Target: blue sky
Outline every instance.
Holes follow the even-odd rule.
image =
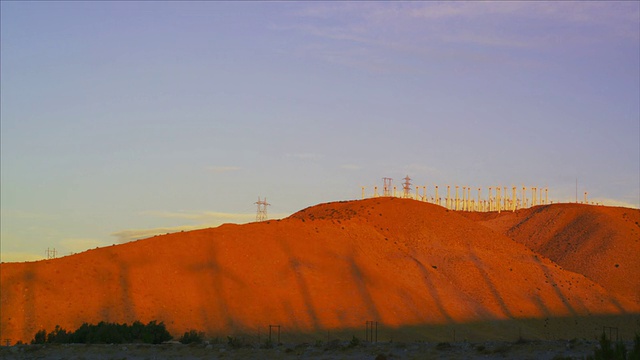
[[[271,217],[280,217],[321,202],[360,198],[361,186],[382,185],[382,177],[393,177],[397,185],[407,173],[420,185],[494,186],[547,186],[553,201],[573,201],[577,177],[580,194],[588,190],[590,199],[613,205],[640,207],[640,2],[157,2],[2,2],[1,9],[1,246],[3,262],[41,259],[49,246],[62,255],[160,233],[254,220],[257,196],[267,197]]]

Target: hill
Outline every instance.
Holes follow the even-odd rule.
[[[640,304],[610,291],[581,274],[567,270],[524,245],[476,221],[438,206],[407,199],[377,198],[364,200],[323,204],[305,209],[283,220],[235,225],[170,234],[94,250],[62,258],[35,262],[1,264],[1,338],[28,341],[40,328],[51,329],[57,324],[72,330],[84,323],[162,320],[175,336],[191,328],[206,331],[209,335],[260,334],[270,324],[279,324],[289,332],[312,333],[364,328],[365,321],[374,320],[389,328],[418,328],[425,325],[441,325],[516,319],[540,319],[640,313]],[[619,270],[633,277],[633,270],[622,265]]]
[[[584,275],[609,290],[640,303],[640,210],[620,207],[610,207],[573,204],[556,204],[525,209],[514,212],[490,213],[463,213],[468,217],[527,246],[534,251],[552,260],[564,268]]]

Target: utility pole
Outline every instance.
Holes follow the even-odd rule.
[[[272,329],[277,329],[277,344],[280,344],[280,333],[281,325],[271,325],[270,323],[269,328],[269,342],[272,343]]]

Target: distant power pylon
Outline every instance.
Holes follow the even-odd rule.
[[[57,257],[57,252],[55,248],[52,249],[48,248],[47,247],[46,253],[47,259],[53,259]]]
[[[268,206],[272,205],[266,202],[266,196],[264,200],[260,200],[259,196],[257,203],[256,201],[257,206],[256,221],[259,221],[258,222],[267,220],[267,206]]]
[[[405,198],[409,198],[412,196],[410,195],[411,189],[411,179],[408,175],[402,180],[404,180],[403,187],[403,197]]]
[[[384,177],[383,179],[384,183],[383,192],[383,196],[385,196],[386,197],[391,196],[391,190],[392,178]]]

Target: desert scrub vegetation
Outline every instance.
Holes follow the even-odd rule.
[[[640,335],[636,333],[634,339],[634,345],[632,350],[628,352],[625,345],[622,341],[619,341],[614,344],[612,340],[607,338],[605,333],[603,332],[599,341],[599,347],[594,350],[594,356],[588,356],[587,360],[640,360]]]
[[[183,335],[178,341],[183,344],[198,344],[202,343],[204,338],[204,334],[203,332],[199,332],[195,330],[191,330],[189,331],[184,333]]]
[[[72,332],[68,332],[57,324],[54,330],[49,333],[44,329],[37,332],[31,342],[33,344],[57,343],[61,344],[68,343],[103,344],[140,343],[159,344],[172,339],[163,322],[151,321],[146,325],[136,320],[132,325],[113,323],[101,322],[96,325],[84,323],[76,330]]]

